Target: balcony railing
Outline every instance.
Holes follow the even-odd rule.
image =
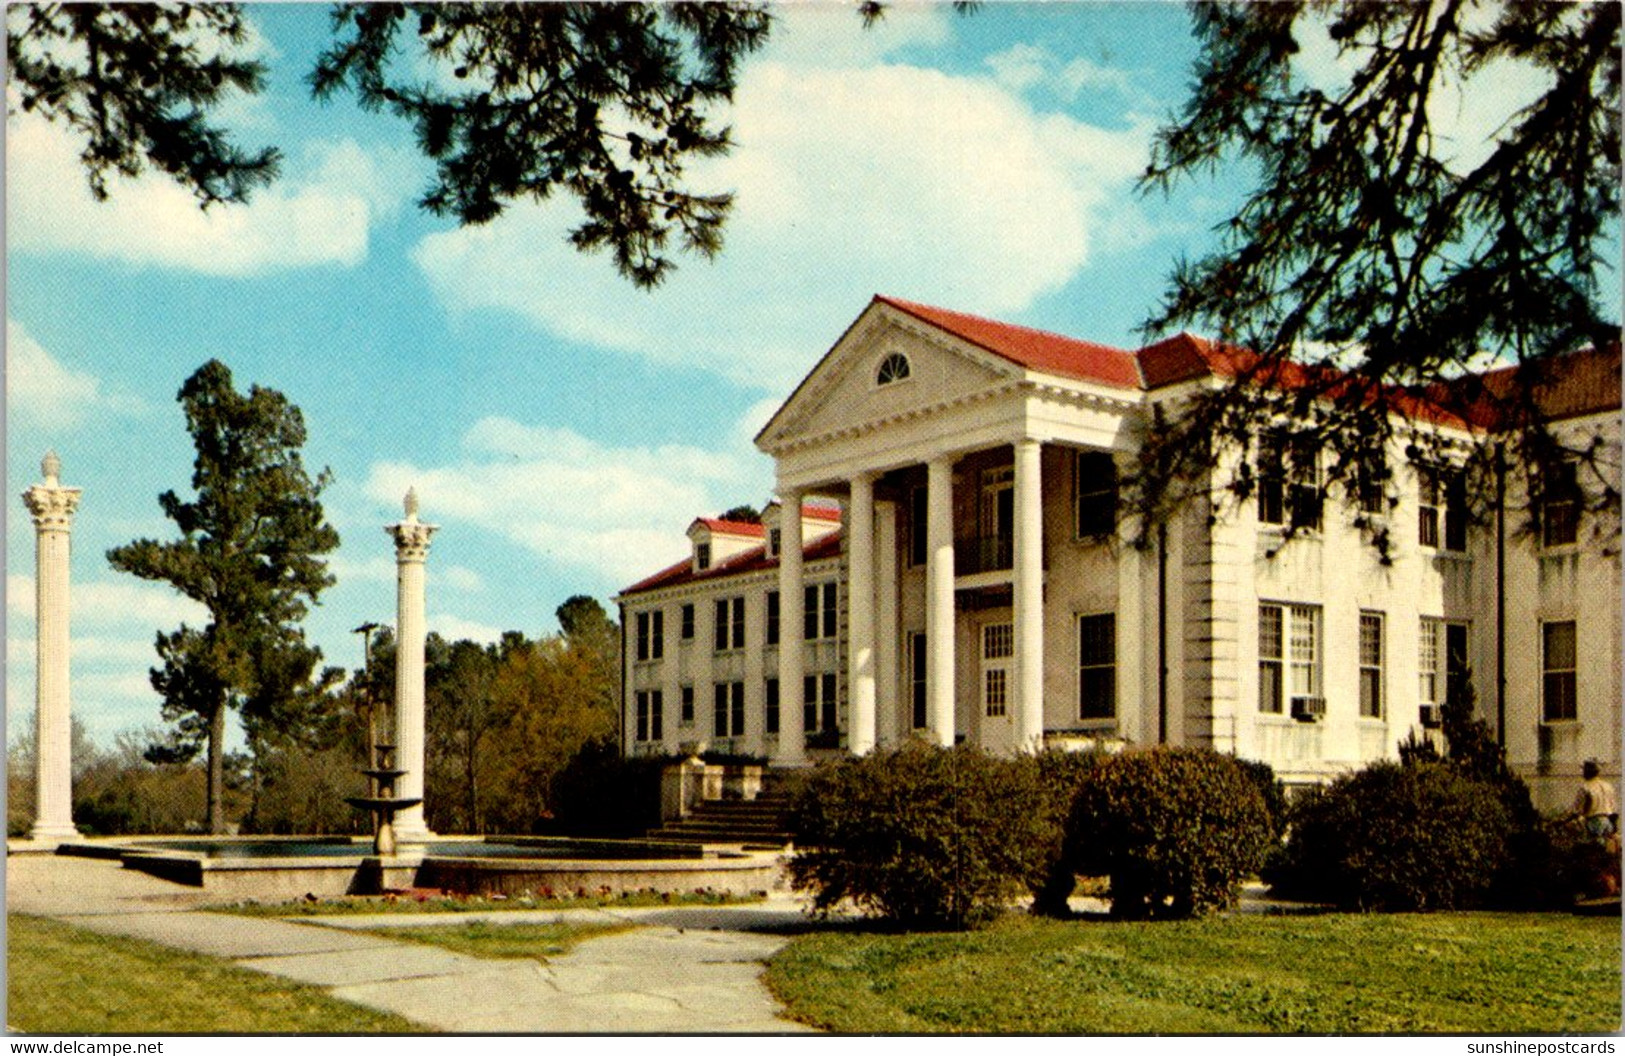
[[[998,571],[1008,571],[1013,567],[1012,552],[1012,539],[1008,536],[984,536],[958,540],[955,545],[955,575],[961,576]]]

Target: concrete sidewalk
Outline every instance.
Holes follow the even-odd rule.
[[[250,918],[207,912],[208,895],[122,868],[117,862],[50,856],[14,856],[7,858],[7,910],[49,917],[99,933],[123,935],[232,961],[245,968],[328,988],[340,999],[399,1014],[430,1029],[458,1033],[792,1033],[809,1029],[778,1017],[779,1009],[759,979],[763,964],[786,940],[752,930],[792,924],[801,918],[796,901],[780,895],[766,904],[726,907],[527,911],[285,919]],[[475,921],[516,924],[562,920],[632,922],[640,930],[587,941],[548,962],[480,959],[427,946],[359,933],[361,929]]]

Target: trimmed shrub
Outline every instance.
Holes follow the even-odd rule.
[[[1269,816],[1273,841],[1278,842],[1284,837],[1288,821],[1288,801],[1283,783],[1277,778],[1274,770],[1267,762],[1234,757],[1238,767],[1257,787]]]
[[[676,760],[665,757],[623,757],[613,739],[595,739],[584,744],[557,775],[552,784],[553,817],[546,831],[573,836],[614,838],[640,836],[661,824],[661,776],[665,767]]]
[[[1033,913],[1064,918],[1071,914],[1068,900],[1076,887],[1076,874],[1066,854],[1066,826],[1079,790],[1090,775],[1108,756],[1098,752],[1068,752],[1050,750],[1024,759],[1035,769],[1040,788],[1049,839],[1043,849],[1043,866],[1030,880]]]
[[[1388,911],[1458,909],[1484,904],[1507,861],[1514,823],[1495,785],[1472,779],[1444,763],[1416,762],[1409,765],[1381,762],[1301,796],[1293,805],[1291,835],[1283,862],[1269,877],[1277,890],[1290,897],[1330,902],[1347,909]]]
[[[1270,817],[1254,778],[1232,758],[1208,750],[1161,747],[1109,758],[1086,777],[1077,795],[1067,832],[1067,858],[1076,873],[1110,876],[1111,913],[1121,919],[1182,918],[1235,904],[1242,879],[1256,871],[1273,841]]]
[[[1032,761],[996,758],[967,745],[949,749],[911,743],[899,749],[825,764],[810,776],[794,801],[791,822],[798,849],[789,866],[794,888],[813,893],[813,911],[825,914],[846,898],[861,909],[906,927],[969,927],[990,919],[1041,872],[1056,835]]]

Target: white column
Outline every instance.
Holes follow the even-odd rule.
[[[439,526],[419,522],[416,490],[409,490],[404,501],[405,519],[385,529],[395,540],[398,576],[396,646],[396,767],[405,771],[396,787],[397,796],[420,799],[424,796],[425,738],[425,563],[431,537]],[[402,842],[420,842],[432,835],[425,823],[422,803],[400,810],[395,819],[396,837]]]
[[[70,526],[81,496],[81,489],[62,487],[59,482],[60,461],[52,451],[42,461],[43,482],[26,490],[22,497],[32,515],[36,531],[36,771],[37,811],[29,839],[44,842],[56,842],[79,835],[72,819],[71,760],[69,593]]]
[[[875,615],[873,474],[861,473],[851,480],[846,544],[848,557],[848,623],[849,749],[855,755],[867,754],[876,744],[876,674],[874,632]]]
[[[779,590],[780,598],[779,689],[780,699],[780,716],[777,749],[771,763],[776,766],[799,766],[805,762],[805,738],[803,708],[803,628],[801,619],[803,602],[803,568],[801,492],[781,489]]]
[[[1014,467],[1013,605],[1015,682],[1016,744],[1018,750],[1036,751],[1042,747],[1044,723],[1043,708],[1043,658],[1044,654],[1042,484],[1042,445],[1037,439],[1025,438],[1014,443]]]
[[[927,718],[932,737],[939,745],[952,746],[955,740],[955,622],[954,599],[955,577],[952,532],[952,458],[944,456],[928,462],[927,527],[927,583],[926,612],[928,664],[927,681]]]
[[[899,682],[897,508],[894,502],[880,501],[875,504],[875,572],[876,592],[875,615],[875,660],[877,692],[877,744],[884,746],[896,743],[901,735],[902,723],[900,703],[903,699]]]

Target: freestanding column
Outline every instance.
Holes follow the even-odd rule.
[[[801,618],[803,599],[802,497],[799,491],[781,489],[779,565],[780,639],[778,650],[778,671],[780,702],[780,716],[777,749],[772,761],[775,766],[799,766],[805,762],[805,749],[803,673],[803,627]]]
[[[1033,438],[1016,441],[1014,456],[1014,497],[1015,511],[1013,563],[1013,588],[1014,658],[1016,669],[1016,743],[1018,750],[1036,751],[1043,746],[1043,649],[1044,633],[1042,551],[1041,443]]]
[[[875,523],[876,545],[875,576],[877,587],[875,609],[875,641],[877,692],[877,743],[883,746],[895,743],[906,728],[900,705],[902,698],[898,676],[897,519],[896,502],[878,501],[875,505]]]
[[[396,724],[397,766],[404,771],[396,791],[400,797],[421,799],[424,793],[425,739],[425,563],[431,537],[439,526],[419,522],[416,490],[409,490],[404,498],[404,521],[385,527],[395,541],[398,573],[396,667]],[[396,815],[395,830],[398,841],[418,843],[432,835],[425,822],[422,803],[403,809]]]
[[[874,635],[875,586],[874,579],[874,531],[873,474],[861,473],[851,481],[848,521],[848,573],[850,725],[848,742],[851,753],[861,755],[873,750],[876,740],[876,661]]]
[[[57,842],[79,835],[72,819],[71,760],[69,597],[70,526],[82,494],[81,489],[64,487],[59,484],[60,461],[53,450],[42,459],[43,482],[26,490],[22,497],[32,515],[36,531],[36,621],[37,654],[36,681],[36,765],[37,813],[29,838],[43,842]]]
[[[939,745],[952,746],[955,742],[955,613],[954,606],[955,574],[952,535],[952,458],[945,456],[928,462],[927,517],[927,584],[926,611],[928,664],[927,679],[928,719],[932,736]]]

